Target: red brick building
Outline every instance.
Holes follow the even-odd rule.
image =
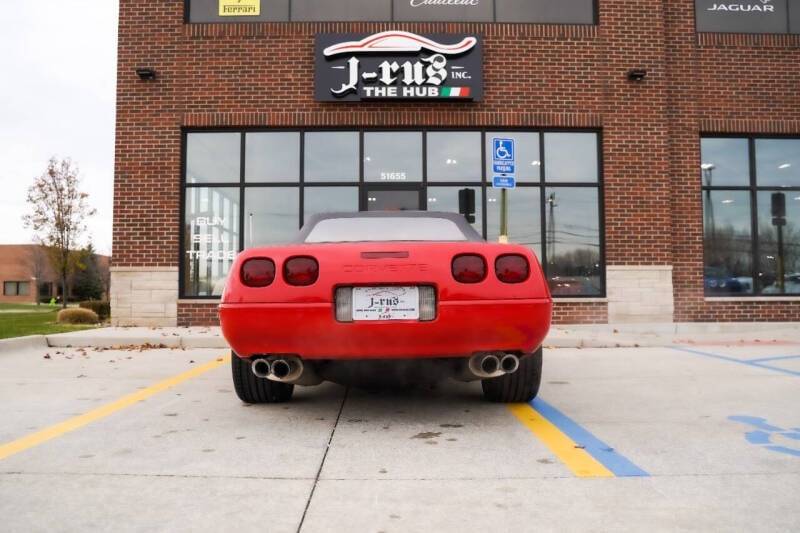
[[[458,210],[458,191],[467,187],[477,192],[476,226],[489,240],[499,237],[500,192],[492,187],[494,138],[515,140],[517,188],[509,191],[509,237],[532,246],[541,258],[557,300],[555,319],[561,323],[660,321],[800,321],[800,0],[751,0],[729,3],[700,0],[457,0],[441,2],[418,0],[127,0],[120,7],[112,315],[121,324],[206,324],[216,322],[216,300],[235,252],[246,247],[285,241],[310,213],[378,208]],[[358,42],[377,33],[407,31],[428,43],[418,53],[400,52],[400,64],[408,58],[409,72],[388,67],[385,83],[359,70],[358,87],[349,86],[345,63],[333,63],[318,43]],[[430,88],[437,82],[427,69],[435,53],[448,60],[448,78],[434,94],[453,98],[393,99],[362,87],[398,87],[419,73],[418,85]],[[445,51],[474,37],[479,68],[458,66],[467,56]],[[459,79],[472,84],[471,93],[443,87]],[[351,52],[366,67],[376,51]],[[330,97],[340,82],[347,97]],[[472,69],[468,79],[451,67]]]

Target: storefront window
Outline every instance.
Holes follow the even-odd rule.
[[[541,261],[542,257],[541,246],[541,202],[540,187],[519,187],[507,192],[508,211],[507,215],[508,235],[510,242],[526,245],[531,248]],[[487,239],[494,242],[498,241],[500,234],[502,215],[502,198],[501,190],[491,188],[487,190]]]
[[[393,182],[422,181],[422,132],[366,132],[364,136],[364,172],[366,181],[385,182]]]
[[[551,291],[554,296],[579,296],[591,295],[598,296],[603,293],[602,282],[601,246],[599,222],[599,210],[598,192],[596,188],[569,187],[553,187],[545,189],[545,247],[547,270]]]
[[[248,188],[245,193],[244,229],[245,239],[245,248],[275,244],[281,244],[290,242],[297,232],[299,225],[299,187],[260,187],[258,188]]]
[[[481,136],[479,132],[429,132],[427,136],[427,179],[431,182],[456,182],[481,181]]]
[[[359,212],[359,206],[358,187],[316,187],[305,187],[304,192],[304,220],[306,223],[311,215],[333,212]]]
[[[186,160],[186,182],[194,184],[199,183],[221,183],[236,182],[240,181],[241,133],[193,133],[187,135]]]
[[[551,182],[570,182],[581,183],[598,181],[598,157],[591,154],[598,154],[598,136],[593,133],[562,133],[544,133],[544,140],[546,160],[546,181]]]
[[[245,178],[249,182],[298,182],[300,175],[300,132],[259,132],[246,134]]]
[[[239,249],[239,224],[240,216],[239,187],[193,187],[187,189],[185,201],[184,236],[184,261],[183,290],[185,294],[195,296],[217,296],[221,294],[228,271]]]
[[[595,0],[474,0],[470,2],[443,0],[424,1],[420,0],[189,0],[187,20],[193,23],[219,23],[281,21],[366,21],[389,22],[493,22],[567,24],[595,24]]]
[[[705,257],[704,284],[706,296],[769,295],[800,295],[800,157],[800,139],[718,138],[702,138],[702,164],[700,169],[703,182],[704,232]],[[751,153],[755,158],[751,165]]]
[[[396,209],[459,212],[459,192],[464,189],[475,191],[475,229],[491,241],[499,240],[504,217],[507,240],[529,246],[539,258],[556,296],[600,296],[604,295],[600,214],[602,209],[598,137],[596,132],[472,131],[277,131],[187,132],[185,149],[183,259],[181,267],[181,298],[218,298],[236,254],[243,249],[291,242],[302,225],[315,213]],[[492,187],[493,138],[513,138],[517,187],[504,193]]]
[[[468,188],[475,191],[476,206],[475,219],[473,226],[480,234],[483,230],[483,211],[482,207],[483,203],[483,190],[479,187],[468,187],[449,186],[445,187],[427,187],[427,203],[428,211],[434,211],[455,213],[459,213],[459,194],[462,189]]]
[[[730,138],[706,138],[701,140],[702,154],[702,160],[701,165],[703,185],[708,187],[717,186],[748,186],[750,178],[748,144],[748,139]]]
[[[305,134],[305,182],[338,182],[359,181],[359,132],[310,132]]]

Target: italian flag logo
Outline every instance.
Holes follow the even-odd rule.
[[[440,97],[445,98],[466,98],[470,97],[470,87],[443,87],[440,91]]]

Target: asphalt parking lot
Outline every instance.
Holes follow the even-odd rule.
[[[3,531],[167,530],[220,531],[367,531],[698,530],[798,531],[800,525],[800,344],[792,342],[659,348],[577,349],[546,350],[542,398],[531,405],[506,406],[481,402],[479,385],[449,382],[433,390],[368,392],[331,385],[298,389],[292,404],[246,407],[234,396],[226,352],[219,350],[98,350],[52,349],[0,354],[0,514]]]

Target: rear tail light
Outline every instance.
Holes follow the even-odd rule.
[[[436,317],[436,299],[435,288],[431,286],[419,286],[419,321],[433,321]]]
[[[342,322],[353,322],[352,313],[352,294],[353,292],[351,287],[337,288],[335,296],[336,316],[337,321]]]
[[[525,282],[530,277],[530,266],[528,260],[523,255],[505,255],[498,257],[495,263],[495,268],[498,279],[503,282],[512,284]]]
[[[482,256],[472,254],[458,255],[453,259],[452,266],[452,274],[455,279],[462,283],[478,283],[482,281],[486,278],[486,273],[487,269],[486,262]]]
[[[302,286],[308,286],[314,284],[317,280],[319,276],[319,265],[316,259],[309,257],[293,257],[286,261],[284,265],[284,278],[289,285]]]
[[[244,285],[257,288],[269,286],[274,281],[276,270],[275,264],[272,260],[265,258],[253,258],[245,261],[242,265],[240,273],[241,280]]]

